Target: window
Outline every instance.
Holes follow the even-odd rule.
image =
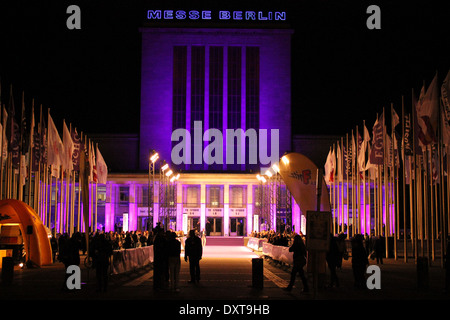
[[[230,202],[230,206],[233,207],[237,208],[244,207],[246,203],[245,198],[245,188],[242,186],[233,186],[231,187],[230,188],[230,196],[231,200]]]
[[[213,128],[218,129],[222,131],[223,125],[223,47],[219,47],[211,46],[209,52],[210,52],[209,63],[209,128]],[[216,164],[214,163],[209,166],[210,169],[216,170],[220,170],[223,168],[222,164]]]
[[[197,186],[187,186],[186,189],[186,206],[189,207],[200,207],[200,188]]]
[[[104,186],[97,185],[97,205],[100,206],[104,206],[106,202],[106,187]]]
[[[258,136],[259,122],[259,96],[260,84],[259,80],[260,76],[259,57],[259,47],[247,47],[246,50],[246,89],[246,129],[252,128],[256,130]],[[258,145],[251,145],[247,139],[246,144],[246,159],[247,169],[257,169],[258,164],[251,164],[249,157],[250,153],[258,154]]]
[[[210,85],[209,88],[209,124],[210,128],[214,128],[222,130],[223,124],[223,47],[210,47],[210,64],[209,73],[210,71],[209,80]]]
[[[259,186],[254,186],[254,190],[253,197],[254,207],[257,208],[261,207],[262,195],[262,188],[258,185]]]
[[[191,136],[193,136],[194,121],[202,121],[202,125],[201,132],[204,133],[204,110],[205,88],[205,46],[193,46],[191,53]],[[191,142],[191,157],[195,160],[196,141],[194,138]],[[193,164],[190,168],[195,170],[202,169],[203,165]],[[203,145],[200,145],[200,150],[203,150]]]
[[[229,47],[228,50],[228,120],[227,127],[230,129],[234,129],[241,128],[241,63],[241,47]]]
[[[119,197],[120,205],[128,205],[129,201],[129,187],[122,187],[122,185],[119,189]]]
[[[186,88],[187,66],[187,46],[175,46],[173,52],[173,129],[182,128],[186,128]]]
[[[228,47],[228,102],[227,106],[228,110],[227,121],[227,129],[236,129],[241,128],[241,73],[242,58],[241,47]],[[238,150],[240,149],[241,141],[237,141],[240,139],[235,138],[234,145],[234,155],[233,164],[228,164],[227,169],[230,170],[240,170],[240,164],[238,164]],[[228,144],[233,142],[227,141]]]
[[[211,186],[206,186],[207,206],[210,207],[215,207],[215,208],[219,207],[223,207],[223,186],[220,186],[215,185]]]

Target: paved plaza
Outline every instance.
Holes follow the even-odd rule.
[[[11,285],[1,284],[0,298],[3,302],[10,301],[57,301],[70,303],[72,301],[98,303],[108,306],[132,302],[149,303],[154,307],[170,305],[170,311],[176,313],[187,306],[218,305],[221,310],[230,304],[246,305],[250,303],[254,306],[294,306],[296,301],[309,301],[308,304],[328,301],[341,302],[346,304],[345,300],[357,300],[365,304],[364,300],[404,301],[433,301],[450,300],[450,295],[444,292],[445,271],[440,265],[440,261],[433,261],[428,269],[427,287],[419,289],[417,267],[412,258],[407,264],[401,259],[385,259],[383,264],[379,265],[381,273],[381,288],[371,290],[354,288],[351,259],[344,261],[342,268],[338,272],[340,287],[322,288],[314,294],[312,274],[307,274],[311,289],[309,293],[302,292],[302,285],[299,278],[291,292],[283,290],[287,285],[290,277],[290,267],[276,262],[268,258],[264,258],[263,267],[264,277],[262,289],[253,288],[252,261],[262,255],[244,246],[224,246],[207,244],[204,248],[204,255],[201,261],[201,281],[197,284],[189,284],[189,264],[182,258],[180,276],[180,292],[169,290],[153,290],[153,268],[149,266],[124,274],[111,276],[107,292],[97,292],[95,271],[81,265],[82,281],[81,290],[62,290],[65,276],[63,265],[59,262],[40,268],[14,269],[14,277]]]

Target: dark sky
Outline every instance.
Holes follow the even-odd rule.
[[[243,1],[238,2],[202,1],[86,0],[18,1],[2,0],[0,4],[0,74],[2,86],[2,103],[6,103],[9,96],[9,85],[13,85],[16,108],[20,105],[22,89],[25,93],[28,111],[31,107],[31,99],[35,98],[35,105],[42,105],[46,113],[48,107],[58,128],[62,128],[63,118],[81,131],[92,133],[139,133],[140,76],[140,34],[138,29],[145,20],[147,9],[158,9],[260,10],[287,11],[289,25],[294,31],[292,43],[292,88],[293,132],[301,134],[344,134],[363,124],[363,119],[370,128],[383,107],[389,109],[392,101],[397,111],[401,111],[401,96],[405,96],[406,107],[410,108],[411,90],[419,91],[424,81],[428,86],[437,70],[440,84],[450,68],[450,11],[443,1],[423,1],[419,3],[407,1],[326,1],[322,0],[310,1]],[[68,15],[65,8],[76,3],[81,9],[81,30],[68,30],[66,26]],[[367,30],[367,6],[377,4],[381,10],[381,30]]]

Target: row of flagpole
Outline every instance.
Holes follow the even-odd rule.
[[[97,225],[97,196],[98,184],[105,184],[107,179],[107,167],[97,145],[81,132],[81,136],[71,124],[67,127],[65,120],[63,120],[63,133],[61,138],[49,110],[45,118],[41,104],[39,110],[39,118],[36,122],[34,100],[31,104],[31,116],[29,122],[26,117],[25,96],[22,91],[22,109],[20,121],[16,120],[13,89],[11,84],[9,97],[8,110],[1,99],[1,83],[0,86],[0,105],[2,109],[0,128],[1,161],[0,176],[0,199],[16,199],[27,203],[36,213],[47,228],[55,235],[59,233],[67,233],[71,236],[74,232],[97,231],[92,229]]]
[[[434,261],[440,250],[441,264],[446,251],[450,224],[449,184],[450,106],[449,102],[450,82],[450,70],[439,89],[437,72],[428,89],[423,85],[418,101],[412,89],[410,111],[405,105],[404,96],[401,105],[401,120],[392,103],[390,109],[390,131],[386,125],[386,112],[384,108],[381,115],[376,118],[371,137],[364,121],[363,126],[363,136],[359,134],[358,126],[331,146],[325,165],[325,179],[329,189],[333,216],[333,229],[334,233],[345,232],[349,238],[356,234],[383,236],[386,241],[386,257],[392,249],[396,260],[398,258],[400,239],[403,243],[403,257],[406,263],[410,255],[417,261],[420,256],[428,258],[429,262]],[[389,237],[393,238],[393,244],[388,241]]]

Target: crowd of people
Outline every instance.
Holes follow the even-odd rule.
[[[262,231],[258,231],[260,232],[255,231],[251,232],[250,236],[253,237],[263,239],[267,239],[267,242],[276,245],[288,247],[289,246],[293,243],[293,241],[295,233],[290,232],[286,231],[282,232],[275,232],[275,231],[271,229],[272,230]]]
[[[156,289],[168,288],[169,283],[171,287],[178,292],[178,284],[180,265],[181,242],[185,243],[185,260],[189,259],[192,276],[191,282],[198,282],[200,273],[199,262],[201,258],[204,244],[198,233],[192,230],[185,242],[179,240],[184,237],[183,231],[164,230],[159,222],[154,229],[149,231],[93,232],[88,234],[87,241],[85,233],[75,232],[71,236],[67,233],[58,233],[50,239],[54,262],[58,261],[64,264],[66,270],[71,265],[79,266],[82,261],[80,257],[88,254],[95,269],[98,283],[98,291],[106,291],[108,280],[108,269],[113,251],[137,248],[148,246],[154,246],[154,285]],[[69,276],[66,272],[62,289],[67,290],[66,282]],[[191,239],[199,239],[193,244]]]
[[[351,239],[347,239],[347,235],[342,232],[336,235],[330,235],[329,249],[326,253],[326,261],[330,274],[328,287],[339,287],[339,281],[337,273],[337,269],[341,269],[343,260],[349,260],[351,251],[351,264],[354,277],[355,286],[359,288],[365,287],[365,271],[371,259],[376,260],[376,264],[382,264],[385,253],[385,238],[380,236],[376,237],[367,235],[356,234]],[[257,238],[266,239],[268,243],[280,246],[290,247],[289,251],[294,253],[293,265],[291,271],[291,280],[286,290],[291,290],[297,274],[300,276],[304,285],[304,291],[308,291],[308,288],[303,269],[306,264],[307,258],[307,252],[305,244],[305,238],[303,234],[298,234],[286,231],[282,233],[271,230],[255,232],[254,230],[249,236]]]
[[[107,271],[113,251],[154,245],[154,289],[172,289],[179,292],[179,279],[182,245],[178,238],[184,237],[183,232],[165,231],[158,224],[153,230],[141,232],[98,232],[89,234],[89,245],[87,247],[85,234],[75,232],[71,237],[65,233],[52,238],[51,242],[55,261],[61,261],[66,267],[80,264],[80,253],[85,254],[89,247],[89,255],[92,259],[92,265],[96,270],[99,291],[106,291],[108,280],[108,275]],[[385,238],[380,236],[373,236],[357,234],[348,239],[346,234],[340,233],[336,235],[330,234],[330,240],[328,250],[326,254],[326,262],[330,274],[328,287],[340,286],[337,270],[342,268],[343,260],[351,259],[351,266],[354,278],[354,285],[358,288],[366,288],[365,271],[371,260],[376,260],[376,264],[382,264],[385,253]],[[290,291],[295,283],[296,276],[299,275],[303,284],[303,291],[307,292],[309,288],[303,268],[307,264],[308,258],[304,235],[291,232],[276,233],[273,229],[268,231],[252,232],[250,237],[265,238],[271,244],[289,247],[289,251],[293,253],[293,262],[290,281],[286,290]],[[201,234],[192,229],[184,242],[185,262],[189,261],[190,283],[197,283],[200,279],[200,262],[204,244],[201,238]],[[446,266],[449,271],[449,264],[446,258]]]

